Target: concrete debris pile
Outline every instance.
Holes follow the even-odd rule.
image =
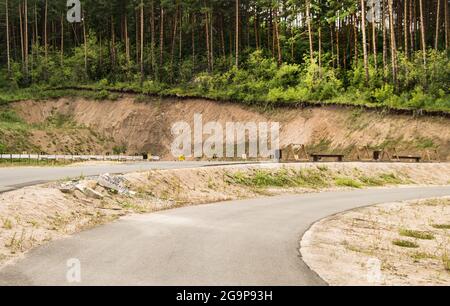
[[[77,189],[76,186],[77,185],[76,182],[72,181],[68,181],[70,182],[65,182],[60,185],[59,190],[62,192],[67,194],[72,193]]]
[[[104,175],[100,175],[97,179],[98,184],[103,187],[115,193],[117,193],[121,195],[125,195],[130,196],[134,195],[135,193],[129,190],[126,186],[126,179],[122,176],[112,176],[109,174],[102,174]]]
[[[98,199],[102,199],[104,198],[103,194],[98,191],[97,191],[92,188],[81,183],[80,183],[76,185],[75,188],[80,191],[88,197],[91,198]]]
[[[62,184],[59,188],[61,192],[68,194],[75,194],[75,195],[80,193],[90,198],[97,199],[103,199],[104,195],[99,191],[95,190],[97,183],[94,181],[82,181],[84,182],[76,181],[70,181]]]
[[[135,192],[129,190],[126,186],[126,179],[121,176],[112,176],[109,174],[104,174],[93,180],[86,180],[80,181],[76,180],[62,183],[59,188],[60,191],[67,194],[75,194],[80,193],[90,198],[97,199],[102,199],[106,196],[101,191],[108,191],[115,194],[123,195],[128,196],[132,196],[136,194]]]

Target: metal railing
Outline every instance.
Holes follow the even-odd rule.
[[[144,157],[142,155],[138,156],[114,155],[52,155],[30,154],[0,154],[0,160],[4,160],[17,161],[17,160],[24,161],[28,160],[31,161],[126,161],[130,162],[135,161],[144,161]],[[155,161],[159,160],[159,157],[155,156],[149,156],[148,160]]]

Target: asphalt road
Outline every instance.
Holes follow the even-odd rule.
[[[230,202],[182,208],[145,215],[131,216],[114,223],[83,232],[66,239],[53,242],[32,251],[21,261],[0,270],[0,285],[72,285],[66,280],[68,260],[75,258],[81,262],[81,285],[326,285],[323,281],[303,263],[299,251],[299,240],[312,223],[327,216],[358,207],[393,201],[407,200],[450,195],[450,187],[376,189],[287,196]]]
[[[81,164],[69,166],[47,167],[12,167],[0,168],[0,193],[3,192],[46,182],[69,178],[74,178],[82,176],[93,176],[107,173],[114,174],[118,174],[155,169],[173,169],[190,168],[224,164],[219,162],[140,162],[136,163],[131,163],[89,164],[85,165]]]

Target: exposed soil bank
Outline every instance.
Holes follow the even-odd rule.
[[[145,213],[183,206],[279,194],[313,192],[336,189],[412,184],[443,185],[450,183],[450,164],[408,164],[350,163],[340,164],[336,163],[316,164],[305,163],[284,165],[272,164],[257,166],[228,166],[173,170],[158,170],[124,175],[128,188],[135,193],[130,196],[120,195],[100,186],[95,179],[81,179],[76,183],[81,183],[96,192],[84,193],[77,190],[67,193],[61,191],[62,181],[0,194],[0,265],[19,256],[28,250],[52,240],[64,237],[90,227],[114,220],[128,213]]]
[[[264,112],[236,104],[216,102],[199,99],[180,100],[168,98],[164,99],[145,97],[145,102],[130,96],[125,96],[115,101],[91,101],[79,98],[48,101],[28,101],[13,103],[12,107],[27,123],[42,127],[45,123],[57,121],[59,125],[55,129],[32,128],[25,134],[18,135],[12,130],[0,131],[0,141],[6,143],[19,142],[14,146],[26,150],[39,150],[49,153],[74,153],[101,154],[122,148],[129,154],[148,152],[159,155],[167,159],[173,159],[169,152],[172,141],[171,128],[174,123],[183,121],[193,125],[194,113],[202,114],[204,123],[216,121],[225,125],[226,122],[265,122],[270,121],[281,122],[281,145],[294,144],[308,144],[311,151],[330,151],[349,152],[353,146],[368,146],[384,148],[397,148],[400,153],[418,154],[423,148],[437,149],[444,160],[450,158],[450,119],[442,117],[416,117],[405,115],[395,115],[355,108],[328,107],[297,109],[281,108]]]
[[[315,224],[303,238],[301,250],[304,261],[326,281],[331,285],[450,285],[450,198],[392,203],[359,209],[327,218]]]

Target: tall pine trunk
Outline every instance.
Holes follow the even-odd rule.
[[[208,70],[210,73],[212,70],[211,56],[210,47],[210,39],[209,34],[210,36],[209,25],[209,15],[207,9],[205,12],[205,34],[206,50],[207,54]],[[206,7],[206,3],[205,1],[205,5]]]
[[[438,50],[439,44],[439,33],[440,27],[439,29],[440,23],[440,17],[441,11],[440,13],[441,7],[440,8],[441,1],[439,0],[437,0],[436,18],[436,25],[435,42],[435,49]],[[446,1],[448,0],[444,0]]]
[[[125,11],[124,18],[124,25],[125,47],[127,64],[129,67],[131,59],[130,50],[130,42],[128,30],[128,17],[126,12]]]
[[[113,70],[115,69],[116,61],[116,41],[115,30],[114,19],[112,15],[111,18],[111,59]]]
[[[355,12],[352,17],[353,23],[353,27],[354,45],[354,61],[357,65],[359,60],[358,39],[358,32],[357,17]],[[333,43],[333,39],[331,39],[332,45]]]
[[[160,13],[160,60],[160,66],[159,68],[161,69],[163,65],[163,61],[164,43],[164,16],[165,12],[163,8],[161,8]]]
[[[282,62],[282,56],[280,40],[279,29],[279,21],[278,12],[278,8],[275,8],[274,12],[275,24],[275,34],[277,49],[277,60],[278,66],[281,66]]]
[[[319,25],[318,32],[318,46],[319,52],[318,59],[318,63],[320,71],[321,71],[322,65],[322,29]]]
[[[87,42],[86,25],[86,20],[84,12],[83,14],[83,31],[84,49],[84,66],[85,70],[86,78],[88,77],[88,68],[87,53],[88,49]]]
[[[11,67],[10,48],[10,42],[9,23],[9,13],[8,0],[5,0],[6,19],[6,30],[7,48],[7,64],[8,78],[10,75],[11,71]]]
[[[140,62],[141,82],[141,86],[144,78],[144,4],[143,0],[141,0],[140,9]]]
[[[404,0],[404,49],[405,55],[408,59],[409,55],[409,51],[408,32],[408,0]]]
[[[362,17],[361,15],[362,23],[362,31],[363,47],[364,67],[366,84],[369,80],[369,75],[368,56],[367,47],[366,28],[366,19],[365,4],[365,0],[361,0],[361,7]]]
[[[25,0],[24,7],[24,45],[25,65],[25,71],[27,76],[28,74],[28,67],[29,59],[28,55],[29,51],[28,30],[28,4],[27,0]]]
[[[393,10],[393,0],[388,0],[389,5],[389,17],[390,23],[389,21],[390,35],[391,55],[392,75],[394,83],[395,85],[397,82],[397,56],[396,41],[395,28]]]
[[[336,56],[337,68],[339,68],[341,67],[340,52],[340,23],[339,14],[338,12],[337,26],[335,31],[336,39]]]
[[[180,8],[179,13],[179,33],[179,53],[178,58],[180,63],[182,60],[183,42],[182,36],[183,34],[183,13],[182,8]]]
[[[239,5],[239,0],[235,0],[236,8],[236,14],[235,35],[235,58],[235,64],[238,69],[239,65]]]
[[[448,1],[446,0],[444,2],[445,21],[445,47],[446,51],[448,51],[449,45],[449,16],[448,5]]]
[[[196,25],[196,16],[194,12],[192,19],[193,23],[192,26],[191,34],[192,46],[192,57],[193,67],[193,71],[195,70],[196,60],[196,52],[195,35],[195,30],[194,26]]]
[[[220,23],[221,47],[221,51],[223,59],[224,58],[226,57],[225,38],[224,29],[223,14],[221,14]]]
[[[209,25],[210,33],[210,49],[211,67],[211,71],[215,70],[214,69],[215,58],[214,57],[214,27],[213,18],[213,14],[212,12],[213,8],[211,8],[211,12],[209,13],[209,17],[210,27]]]
[[[24,52],[25,48],[24,38],[23,21],[23,9],[22,4],[19,4],[19,27],[20,33],[21,51],[21,55],[22,65],[23,71],[25,68],[25,56]]]
[[[61,30],[60,45],[60,65],[63,66],[64,60],[64,20],[63,13],[60,18],[61,18],[60,23]]]
[[[371,8],[372,16],[371,14],[372,22],[372,35],[373,43],[372,41],[373,47],[373,51],[374,65],[376,71],[378,68],[378,64],[377,45],[377,31],[376,12],[376,4],[375,0],[372,0],[372,10]]]
[[[37,7],[37,2],[35,2],[34,9],[34,27],[35,39],[34,43],[37,44],[39,43],[39,35],[38,24]]]
[[[415,0],[410,0],[409,5],[409,16],[408,31],[410,36],[409,41],[410,48],[409,52],[412,54],[415,50],[415,45],[414,47],[415,41],[414,28],[413,24],[415,23],[415,15],[413,9],[413,2],[415,5]]]
[[[314,51],[313,42],[312,31],[311,18],[311,14],[310,9],[311,11],[311,5],[310,0],[308,0],[306,3],[306,13],[308,32],[309,41],[310,55],[310,59],[312,64],[314,61]]]
[[[387,45],[387,37],[386,18],[386,0],[381,0],[382,2],[382,30],[383,50],[383,75],[386,80],[387,55],[388,54]]]
[[[426,36],[424,20],[424,15],[423,0],[419,0],[420,12],[420,22],[421,40],[421,44],[423,59],[423,63],[425,67],[427,62],[426,57]]]
[[[171,74],[173,78],[174,70],[173,72],[174,66],[174,58],[176,41],[178,25],[178,18],[179,4],[177,3],[176,7],[176,11],[174,17],[173,29],[172,33],[171,50],[170,64]]]
[[[48,0],[45,1],[44,22],[44,48],[45,60],[47,63],[48,59]]]
[[[150,22],[151,32],[151,59],[152,71],[154,75],[155,79],[157,79],[155,53],[156,40],[155,23],[155,15],[154,0],[152,0],[151,3],[151,18]]]

